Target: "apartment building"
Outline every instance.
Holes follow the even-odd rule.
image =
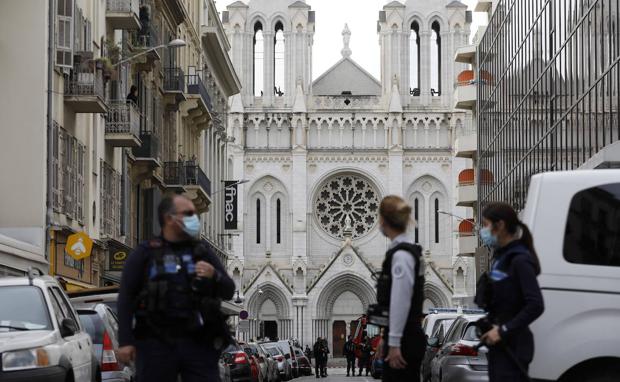
[[[0,66],[4,69],[0,75],[5,90],[1,107],[4,118],[0,143],[0,172],[7,181],[0,186],[0,274],[22,274],[30,265],[59,277],[71,289],[118,282],[124,259],[137,243],[159,232],[155,207],[167,192],[184,193],[194,201],[202,215],[205,236],[222,257],[226,256],[219,219],[208,212],[213,204],[211,184],[226,179],[225,150],[228,139],[225,126],[228,97],[239,92],[239,82],[227,56],[229,47],[212,0],[50,0],[44,8],[38,0],[17,1],[0,4],[3,33]],[[65,248],[68,235],[83,231],[94,241],[91,256],[78,261],[67,254]],[[28,31],[16,38],[15,30]]]

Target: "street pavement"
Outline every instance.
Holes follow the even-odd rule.
[[[374,379],[370,376],[364,376],[346,377],[346,368],[328,368],[328,377],[318,379],[314,376],[308,376],[295,379],[293,381],[313,382],[311,381],[332,382],[343,382],[347,381],[356,382],[378,382],[381,380]]]

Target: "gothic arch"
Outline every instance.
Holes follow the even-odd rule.
[[[276,24],[279,22],[283,25],[283,30],[285,33],[290,31],[290,22],[287,22],[287,16],[282,12],[276,12],[275,14],[271,16],[269,26],[269,31],[273,31],[275,33]]]
[[[424,294],[425,298],[432,302],[435,307],[448,307],[451,305],[448,298],[442,291],[439,287],[432,283],[426,282],[424,288]]]
[[[334,304],[338,297],[345,291],[350,291],[358,297],[362,303],[365,312],[368,308],[376,299],[376,294],[374,288],[365,280],[360,276],[350,273],[342,273],[329,281],[321,291],[318,297],[316,305],[316,318],[323,319],[327,319],[332,315]]]
[[[449,24],[442,14],[436,11],[428,15],[427,14],[424,30],[429,31],[431,31],[432,24],[436,21],[438,22],[441,29],[442,30],[449,31]]]
[[[406,25],[409,31],[411,30],[411,26],[413,22],[417,22],[420,29],[420,31],[426,30],[426,24],[424,16],[418,12],[414,12],[407,16],[408,17]]]
[[[263,31],[269,23],[267,23],[268,18],[264,13],[260,12],[255,12],[250,16],[247,30],[249,30],[253,31],[254,27],[257,22],[260,22],[263,27]]]
[[[257,315],[264,302],[268,300],[272,301],[276,307],[277,315],[279,319],[285,319],[290,318],[290,313],[291,309],[288,302],[291,299],[282,292],[282,288],[270,282],[264,283],[258,286],[248,300],[248,311],[251,317],[257,317]],[[259,289],[262,290],[262,294],[257,293]]]

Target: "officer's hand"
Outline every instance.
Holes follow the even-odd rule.
[[[403,358],[400,347],[394,347],[390,346],[388,352],[388,356],[384,360],[389,363],[390,367],[394,369],[403,369],[407,366],[407,362]]]
[[[130,345],[128,346],[119,347],[117,351],[116,350],[116,355],[118,359],[121,363],[127,364],[131,362],[135,359],[136,348]]]
[[[499,328],[497,325],[493,325],[493,328],[483,335],[481,337],[481,341],[486,344],[490,346],[494,345],[501,341],[501,337],[499,332]]]
[[[214,277],[215,273],[215,269],[210,263],[203,261],[198,261],[196,264],[196,274],[198,277],[202,277],[210,279]]]

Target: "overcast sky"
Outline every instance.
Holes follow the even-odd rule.
[[[340,51],[343,45],[341,33],[346,22],[352,32],[350,46],[352,52],[352,58],[378,79],[380,79],[380,51],[376,26],[378,18],[378,13],[389,0],[307,0],[307,2],[316,13],[316,20],[313,50],[313,78],[317,78],[334,64],[342,58]],[[486,15],[474,12],[471,37],[479,25],[486,23]],[[237,0],[219,0],[217,4],[219,12],[223,11],[227,5]],[[460,0],[468,6],[471,11],[475,5],[476,0]],[[441,2],[436,0],[425,0],[433,2]]]

